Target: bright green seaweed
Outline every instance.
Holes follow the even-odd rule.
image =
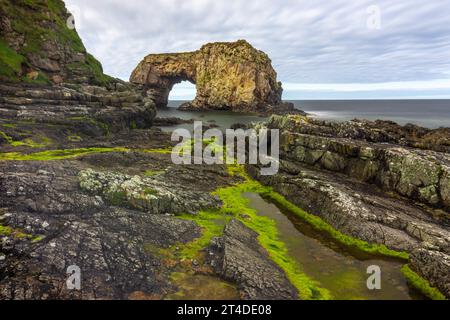
[[[371,244],[365,241],[348,236],[340,232],[319,217],[308,213],[293,204],[281,195],[271,190],[270,191],[261,193],[262,195],[268,198],[281,207],[285,208],[299,217],[311,225],[317,230],[321,232],[324,232],[331,236],[334,240],[343,245],[351,248],[355,248],[363,252],[373,255],[377,255],[400,259],[403,260],[408,260],[409,256],[408,252],[401,252],[389,249],[385,245]]]
[[[222,213],[234,216],[241,221],[247,226],[259,234],[258,239],[260,243],[267,251],[274,262],[284,271],[291,282],[299,291],[299,298],[307,300],[314,299],[332,299],[331,294],[325,289],[320,287],[320,284],[307,276],[290,256],[284,243],[278,239],[278,230],[274,221],[266,217],[259,216],[255,210],[249,208],[249,201],[243,195],[243,193],[250,192],[263,193],[269,189],[254,181],[249,180],[241,184],[217,190],[216,193],[223,202]]]
[[[19,161],[42,161],[61,160],[75,158],[79,156],[90,154],[100,153],[117,152],[126,152],[129,150],[125,148],[82,148],[78,149],[51,150],[26,154],[16,152],[8,153],[0,153],[0,160]]]
[[[17,152],[4,153],[0,153],[0,161],[48,161],[57,160],[72,159],[80,156],[92,154],[106,153],[121,152],[130,152],[132,151],[148,153],[170,154],[172,150],[166,149],[130,149],[121,147],[107,148],[102,148],[94,147],[92,148],[64,149],[58,150],[50,150],[26,154]]]
[[[428,281],[424,279],[410,268],[408,265],[404,265],[401,270],[403,274],[407,280],[409,284],[424,294],[424,295],[433,300],[446,300],[445,296],[436,288],[431,286]]]

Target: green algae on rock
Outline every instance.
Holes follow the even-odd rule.
[[[44,136],[39,136],[37,137],[39,141],[35,141],[36,139],[27,138],[23,140],[19,141],[14,140],[14,139],[4,132],[0,131],[0,137],[13,147],[17,147],[24,146],[31,148],[43,148],[48,146],[52,143],[50,139]],[[1,145],[1,141],[0,139],[0,143]]]
[[[445,296],[437,289],[431,286],[428,281],[424,279],[410,268],[407,264],[401,270],[403,274],[411,285],[429,298],[433,300],[446,300]]]
[[[26,154],[22,153],[15,152],[7,153],[0,153],[0,161],[44,161],[59,160],[70,159],[78,157],[84,155],[101,153],[120,152],[125,152],[129,151],[129,149],[118,147],[114,148],[85,148],[73,149],[51,150],[45,151]]]
[[[107,153],[124,152],[132,152],[132,151],[145,153],[164,154],[170,154],[173,152],[169,149],[132,149],[121,147],[93,147],[89,148],[64,149],[56,150],[49,150],[31,153],[9,152],[0,152],[0,161],[47,161],[71,159],[86,155]]]
[[[269,253],[274,262],[280,266],[298,290],[300,299],[332,299],[330,293],[325,289],[321,288],[319,283],[309,278],[289,255],[283,242],[277,240],[277,228],[269,218],[259,216],[248,206],[248,199],[244,198],[243,193],[251,192],[258,193],[293,213],[317,230],[326,234],[339,243],[351,249],[372,255],[397,259],[401,261],[406,261],[410,258],[408,253],[388,249],[385,245],[373,244],[341,233],[319,217],[308,213],[293,204],[270,187],[264,186],[249,177],[245,172],[242,166],[229,166],[229,173],[236,175],[241,175],[247,182],[233,186],[220,189],[216,191],[223,203],[221,213],[235,216],[250,228],[259,234],[259,242]],[[402,269],[403,274],[414,287],[429,298],[439,300],[445,298],[437,289],[432,287],[427,280],[421,277],[405,265]]]
[[[257,215],[256,211],[248,206],[248,200],[242,194],[246,192],[251,192],[262,193],[268,190],[256,181],[248,181],[241,184],[217,190],[216,194],[219,196],[223,203],[221,211],[225,214],[234,216],[259,235],[258,238],[259,243],[267,250],[271,259],[283,270],[290,281],[299,291],[299,298],[307,300],[314,299],[331,299],[331,296],[327,290],[320,288],[320,284],[308,277],[288,254],[284,243],[278,239],[278,232],[274,222],[270,219]]]

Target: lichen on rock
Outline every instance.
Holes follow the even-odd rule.
[[[174,85],[183,81],[189,81],[196,84],[197,94],[193,101],[182,106],[183,110],[228,110],[240,112],[266,112],[273,109],[280,108],[286,111],[293,110],[293,105],[281,103],[282,85],[277,80],[277,75],[267,54],[254,48],[246,40],[240,40],[236,42],[220,42],[207,44],[197,51],[182,53],[160,54],[151,54],[145,57],[132,73],[130,80],[133,84],[141,85],[148,94],[153,96],[158,106],[163,107],[167,106],[169,94]]]
[[[81,189],[92,194],[104,197],[111,205],[123,207],[127,207],[154,214],[178,214],[187,213],[194,214],[203,209],[207,209],[216,207],[220,204],[217,198],[207,193],[193,190],[186,190],[182,193],[174,191],[177,187],[155,177],[150,177],[132,176],[119,173],[109,172],[100,172],[88,169],[80,172],[78,177]]]

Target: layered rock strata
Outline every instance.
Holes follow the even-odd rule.
[[[439,208],[448,212],[450,208],[450,157],[448,153],[422,149],[405,147],[396,142],[394,136],[390,136],[384,131],[380,129],[370,131],[370,127],[353,122],[339,125],[347,131],[331,130],[331,125],[322,125],[303,117],[294,116],[282,117],[274,116],[267,123],[268,128],[281,129],[281,150],[283,157],[287,160],[307,164],[318,168],[336,172],[340,172],[364,182],[372,183],[387,191],[392,191],[400,195],[433,207]],[[432,148],[445,148],[445,145],[437,144]],[[450,140],[450,134],[446,134],[446,140]]]
[[[116,131],[132,128],[134,129],[151,127],[156,114],[156,109],[152,100],[143,97],[141,93],[128,84],[117,82],[110,88],[86,85],[47,86],[16,84],[0,84],[0,118],[14,122],[21,121],[32,121],[47,124],[72,124],[75,132],[79,128],[100,124],[105,132]]]

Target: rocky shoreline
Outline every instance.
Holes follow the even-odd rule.
[[[18,300],[73,299],[167,299],[183,296],[185,291],[202,289],[188,284],[192,276],[206,276],[229,289],[226,296],[247,299],[299,299],[330,298],[327,291],[311,280],[290,257],[272,220],[256,215],[242,197],[243,192],[269,193],[321,220],[324,232],[332,231],[370,251],[390,257],[408,259],[411,274],[422,283],[431,298],[450,297],[450,132],[448,128],[432,130],[410,125],[402,126],[386,121],[355,121],[336,123],[313,120],[290,104],[282,101],[282,86],[268,56],[243,40],[231,43],[211,43],[194,52],[147,56],[136,68],[129,83],[105,75],[99,62],[87,52],[75,29],[67,27],[68,14],[63,1],[2,1],[0,8],[0,253],[0,299]],[[185,123],[190,121],[157,118],[157,107],[165,106],[173,85],[184,80],[197,83],[197,98],[182,108],[186,110],[224,110],[276,116],[254,127],[281,129],[281,171],[273,177],[261,177],[257,166],[207,165],[174,165],[171,158],[173,146],[169,134],[155,127]],[[66,282],[71,265],[81,270],[81,290],[70,290]]]
[[[279,117],[275,115],[263,125],[273,129],[281,129],[281,173],[271,177],[260,177],[258,168],[248,167],[252,176],[266,185],[271,186],[288,200],[311,213],[318,216],[338,230],[357,239],[384,245],[391,249],[410,253],[409,265],[448,297],[450,293],[450,225],[448,203],[448,187],[449,153],[426,150],[422,143],[419,148],[411,148],[407,139],[401,139],[402,144],[395,144],[395,137],[389,134],[393,124],[383,127],[381,122],[361,122],[329,123],[296,116]],[[440,141],[429,148],[440,149],[447,148],[447,140],[443,146]],[[409,132],[408,127],[396,126],[397,133],[402,130]],[[421,140],[415,136],[419,145]],[[417,128],[426,131],[430,130]]]
[[[194,255],[184,256],[180,252],[206,235],[196,217],[198,212],[219,209],[223,203],[212,193],[219,188],[239,183],[242,179],[231,174],[225,166],[173,166],[170,157],[171,144],[169,134],[150,128],[155,116],[154,108],[147,104],[146,115],[148,122],[130,125],[134,118],[143,120],[139,112],[123,112],[124,108],[140,108],[145,102],[140,100],[114,108],[111,96],[94,94],[61,87],[30,88],[26,86],[12,95],[4,95],[0,125],[2,131],[0,191],[1,224],[0,296],[4,299],[124,299],[138,295],[161,299],[181,289],[170,278],[174,272],[214,275],[236,284],[244,299],[296,299],[298,293],[259,243],[254,232],[237,221],[226,221],[219,233]],[[449,296],[449,226],[446,184],[448,153],[412,147],[407,135],[396,145],[397,136],[390,135],[392,123],[383,130],[382,124],[352,122],[339,124],[325,123],[297,115],[272,117],[265,123],[257,126],[281,129],[281,172],[273,177],[260,177],[256,166],[246,167],[251,176],[269,186],[294,204],[320,217],[336,229],[352,237],[408,253],[410,268]],[[65,291],[66,267],[77,264],[91,278],[81,292]],[[19,109],[27,112],[17,113],[19,92],[28,103]],[[446,144],[435,143],[429,149],[441,150]],[[98,116],[105,107],[110,111],[107,118]],[[342,128],[332,137],[331,126]],[[179,214],[190,214],[192,218],[181,218]],[[2,90],[10,89],[18,86],[2,86]],[[86,106],[70,112],[81,103]],[[415,133],[415,143],[422,143]]]

